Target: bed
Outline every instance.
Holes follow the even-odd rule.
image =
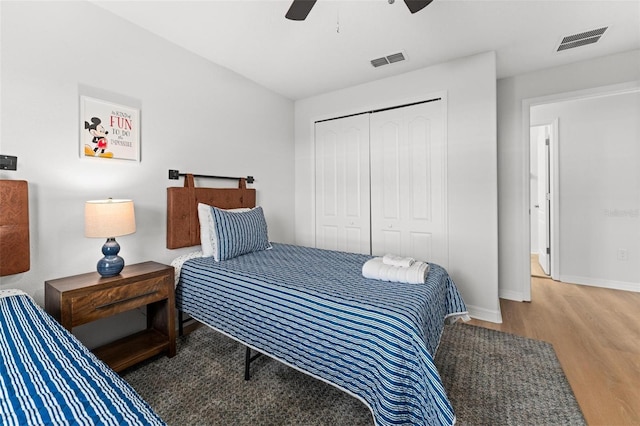
[[[39,307],[30,296],[20,290],[0,290],[0,424],[7,425],[162,425],[165,424],[125,381],[98,359],[70,333]]]
[[[446,321],[467,316],[467,309],[453,282],[444,269],[432,263],[425,284],[406,284],[367,279],[362,276],[362,266],[371,256],[267,242],[268,246],[216,260],[225,250],[224,238],[218,238],[219,253],[213,257],[195,253],[182,256],[175,261],[179,279],[176,289],[176,302],[178,309],[214,329],[260,352],[341,389],[363,401],[371,410],[375,423],[380,426],[403,424],[426,425],[455,423],[455,416],[433,361]],[[172,198],[172,192],[190,193],[181,197],[189,204],[206,197],[209,205],[216,205],[215,196],[207,197],[191,188],[168,188],[168,200]],[[218,205],[222,208],[253,207],[239,199],[235,202],[228,197]],[[233,214],[213,209],[218,232],[227,232],[219,224]],[[168,202],[168,232],[174,232],[173,220],[183,220],[170,211],[175,202]],[[197,217],[192,215],[190,228],[198,235]],[[180,211],[197,211],[193,205],[180,207]],[[200,235],[191,236],[192,240],[200,244]],[[239,189],[250,192],[241,183]]]

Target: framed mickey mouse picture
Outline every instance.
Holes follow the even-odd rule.
[[[85,158],[116,159],[140,161],[140,124],[139,117],[140,113],[138,109],[85,96],[80,96],[80,157]]]

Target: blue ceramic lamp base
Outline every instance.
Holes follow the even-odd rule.
[[[117,255],[120,250],[120,245],[116,242],[115,238],[108,238],[102,248],[102,252],[105,257],[99,260],[97,264],[97,272],[103,277],[110,277],[118,275],[124,267],[124,259]]]

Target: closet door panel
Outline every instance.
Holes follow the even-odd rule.
[[[400,155],[400,132],[399,123],[390,121],[383,124],[378,131],[380,133],[378,141],[385,141],[376,148],[382,150],[382,154],[373,158],[372,168],[379,171],[371,177],[376,179],[373,188],[382,189],[381,198],[382,214],[385,220],[389,221],[388,224],[392,224],[392,221],[400,219],[400,183],[401,179],[400,172],[400,164],[401,160]]]
[[[446,159],[444,125],[444,116],[440,101],[422,104],[371,114],[371,234],[372,254],[377,255],[392,253],[448,266],[448,245],[446,233]],[[392,239],[389,235],[390,229],[398,236]]]
[[[432,233],[426,233],[410,232],[409,239],[410,249],[412,253],[423,253],[418,259],[424,260],[433,259],[432,248]],[[438,262],[432,261],[438,263]]]
[[[323,248],[333,250],[338,250],[338,228],[335,226],[323,226],[320,230],[320,238],[323,242],[324,245]]]
[[[338,169],[340,160],[337,145],[337,141],[338,135],[334,132],[327,132],[324,138],[324,142],[320,147],[318,158],[320,162],[318,166],[321,170],[319,184],[321,189],[322,201],[320,204],[322,207],[322,216],[327,219],[337,220],[338,212],[338,197],[337,186],[339,178],[338,173]]]
[[[362,253],[363,251],[361,245],[362,239],[369,240],[368,231],[366,237],[360,228],[354,227],[346,227],[345,231],[346,235],[344,251],[356,253]],[[368,250],[365,254],[369,254]]]
[[[400,231],[390,229],[379,232],[382,238],[382,244],[385,251],[377,253],[378,255],[391,254],[402,253],[402,236]]]
[[[431,183],[430,168],[425,166],[431,163],[430,147],[431,143],[430,134],[430,122],[423,117],[419,117],[409,122],[408,133],[409,166],[407,178],[410,186],[409,193],[409,211],[410,217],[414,220],[431,220]]]
[[[315,127],[316,188],[316,247],[321,248],[370,254],[369,141],[369,123],[368,116],[362,115],[316,123]]]
[[[368,173],[368,168],[365,163],[366,170],[362,171],[362,147],[362,135],[359,130],[353,129],[346,134],[345,172],[346,206],[345,215],[351,219],[359,219],[363,213],[363,207],[361,203],[363,190],[368,190],[368,188],[362,188],[361,177],[363,173]]]

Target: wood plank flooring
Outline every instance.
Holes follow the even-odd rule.
[[[532,277],[532,303],[500,300],[503,320],[502,324],[471,320],[472,324],[545,341],[552,344],[584,415],[588,425],[640,425],[640,293],[622,291],[564,283],[545,278]]]
[[[546,278],[550,278],[549,275],[545,274],[544,271],[540,265],[538,261],[538,255],[536,254],[531,254],[531,276],[534,277]]]

